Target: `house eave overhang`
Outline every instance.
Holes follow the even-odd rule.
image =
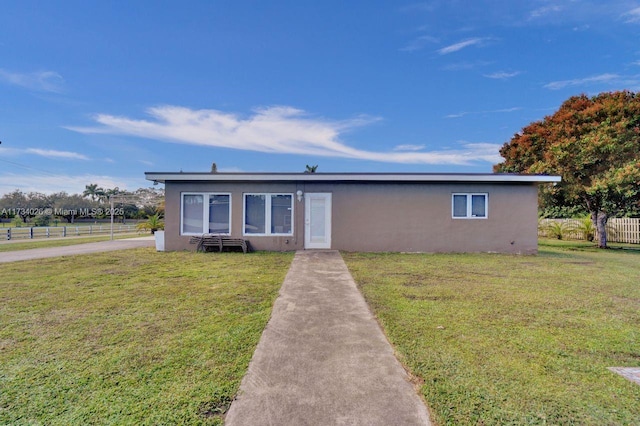
[[[290,183],[299,182],[362,182],[395,183],[401,182],[424,183],[435,182],[444,183],[448,182],[475,183],[511,183],[515,184],[528,183],[557,183],[561,181],[560,176],[538,175],[506,174],[454,173],[229,173],[185,172],[144,172],[147,180],[160,183],[173,182],[286,182]]]

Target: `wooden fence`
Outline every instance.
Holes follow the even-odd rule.
[[[46,227],[24,227],[6,228],[1,231],[4,235],[4,239],[8,240],[25,239],[54,238],[77,236],[98,235],[110,234],[111,230],[110,224],[104,225],[76,226]],[[113,229],[113,233],[129,233],[136,232],[136,224],[128,225],[114,224]]]
[[[609,240],[613,242],[640,244],[640,218],[613,218],[608,220],[608,222],[614,231],[613,239],[608,236]]]
[[[640,218],[610,218],[607,223],[607,240],[611,242],[635,244],[640,244]],[[549,224],[554,222],[563,224],[565,229],[564,238],[575,239],[584,239],[584,237],[578,229],[581,221],[578,219],[541,219],[538,232],[539,236],[550,236]]]

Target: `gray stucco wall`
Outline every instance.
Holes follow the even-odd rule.
[[[537,184],[495,183],[491,184],[473,183],[230,183],[166,182],[165,245],[167,250],[195,250],[188,242],[190,236],[180,236],[180,193],[185,192],[220,192],[231,193],[232,226],[231,235],[242,237],[243,215],[243,194],[249,192],[283,193],[310,192],[332,192],[332,249],[351,251],[442,252],[492,252],[532,254],[537,252]],[[244,236],[255,249],[283,251],[304,249],[304,199],[299,202],[294,197],[294,236]],[[488,219],[452,219],[451,214],[451,197],[454,192],[468,192],[488,193]]]

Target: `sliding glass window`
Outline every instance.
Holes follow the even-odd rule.
[[[452,196],[452,218],[457,219],[486,219],[488,215],[488,193],[454,193]]]
[[[224,234],[229,234],[231,227],[231,194],[207,193],[182,193],[180,225],[181,235]]]
[[[244,235],[293,235],[293,194],[266,194],[245,194],[244,199]]]

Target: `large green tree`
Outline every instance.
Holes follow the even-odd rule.
[[[19,216],[23,222],[27,223],[29,219],[36,216],[42,212],[45,208],[49,207],[49,199],[47,195],[36,192],[23,193],[21,190],[17,189],[14,191],[4,195],[0,198],[0,215],[10,217],[15,216]]]
[[[75,222],[75,220],[82,216],[83,211],[89,211],[95,207],[95,203],[78,194],[74,194],[70,195],[65,192],[50,194],[49,198],[54,214],[65,219],[70,224]]]
[[[604,249],[607,245],[606,224],[609,217],[637,212],[640,208],[640,94],[626,91],[599,94],[592,97],[584,95],[571,97],[563,103],[557,112],[525,127],[500,149],[504,161],[494,166],[494,171],[512,173],[539,173],[560,175],[563,181],[556,186],[543,189],[543,196],[562,204],[566,207],[582,206],[589,212],[599,235],[598,245]]]

